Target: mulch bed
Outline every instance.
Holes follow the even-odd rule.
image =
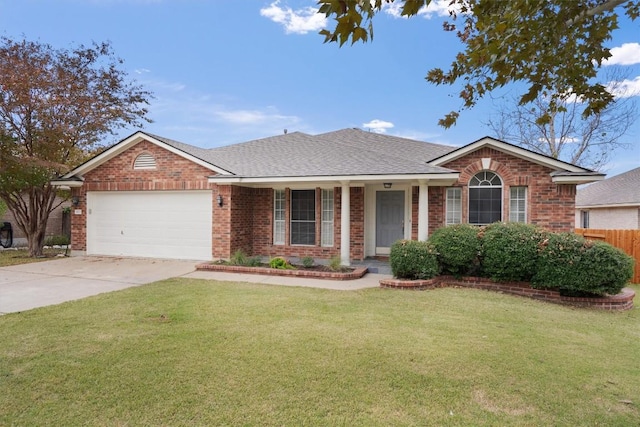
[[[197,265],[196,269],[202,271],[214,271],[238,273],[266,275],[275,276],[284,276],[338,280],[351,280],[363,277],[367,272],[367,267],[361,267],[353,268],[351,267],[345,267],[340,271],[335,271],[324,265],[315,265],[311,267],[307,267],[294,265],[294,269],[279,269],[271,268],[267,265],[254,267],[230,265],[222,263],[203,263]]]

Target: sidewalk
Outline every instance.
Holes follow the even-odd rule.
[[[368,273],[360,279],[348,280],[337,280],[319,279],[296,277],[272,276],[238,273],[234,273],[210,271],[195,271],[181,276],[181,277],[223,281],[244,282],[263,284],[287,286],[310,287],[337,290],[353,290],[379,287],[380,280],[393,278],[393,276],[389,274]]]

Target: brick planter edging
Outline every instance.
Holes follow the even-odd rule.
[[[203,263],[196,265],[196,270],[207,271],[214,271],[252,274],[276,276],[288,276],[308,278],[326,279],[331,280],[353,280],[363,277],[367,272],[367,267],[361,267],[355,268],[351,271],[347,272],[336,272],[298,269],[292,270],[277,269],[266,267],[233,266],[231,265]]]
[[[495,282],[485,278],[473,277],[456,278],[452,276],[439,276],[428,280],[414,280],[386,279],[380,280],[380,287],[410,290],[421,290],[448,287],[463,287],[495,291],[570,306],[622,311],[633,308],[633,300],[635,296],[635,292],[629,288],[624,288],[620,294],[597,298],[575,297],[562,296],[558,291],[532,288],[525,282]]]

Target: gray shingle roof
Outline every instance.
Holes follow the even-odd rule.
[[[578,189],[576,199],[576,206],[580,207],[617,205],[622,204],[635,204],[640,206],[640,167],[629,171],[589,185],[583,188]]]
[[[450,173],[450,169],[428,165],[426,161],[450,151],[455,147],[422,142],[393,136],[377,134],[355,129],[345,129],[314,136],[299,132],[295,132],[212,149],[203,149],[154,135],[151,136],[187,153],[241,177],[290,177],[407,174]]]

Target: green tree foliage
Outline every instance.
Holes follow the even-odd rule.
[[[151,94],[140,87],[126,80],[126,73],[118,68],[123,62],[114,56],[109,43],[94,44],[90,47],[80,46],[70,50],[54,49],[51,45],[23,40],[16,41],[6,37],[0,37],[0,197],[14,214],[18,227],[26,234],[31,256],[41,256],[44,243],[46,225],[50,212],[57,207],[56,195],[60,193],[50,185],[50,181],[68,171],[70,166],[77,165],[86,159],[87,154],[98,150],[102,137],[126,126],[140,126],[142,121],[148,121],[146,107]]]
[[[604,45],[618,26],[619,13],[624,13],[634,21],[640,14],[640,1],[636,0],[451,0],[451,4],[456,12],[451,13],[452,21],[444,23],[444,30],[455,33],[465,47],[456,57],[448,70],[434,68],[428,72],[426,80],[437,85],[451,85],[462,83],[459,95],[462,105],[457,111],[452,111],[439,121],[440,126],[449,127],[455,124],[461,111],[472,107],[487,93],[513,82],[524,82],[528,87],[527,91],[518,98],[521,105],[532,102],[542,94],[549,94],[549,111],[558,111],[560,102],[570,95],[575,95],[585,103],[583,118],[600,112],[614,100],[613,95],[601,84],[594,80],[598,69],[611,54]],[[365,42],[373,38],[373,18],[389,0],[354,1],[332,0],[318,0],[319,12],[336,21],[333,30],[322,30],[326,42],[346,43]],[[402,15],[408,17],[416,16],[420,9],[428,5],[432,0],[395,0],[402,4]],[[542,115],[541,122],[551,120],[548,116]]]

